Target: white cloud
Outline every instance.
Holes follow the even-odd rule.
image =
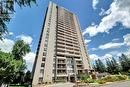
[[[10,39],[3,39],[3,41],[0,40],[0,47],[1,51],[6,52],[11,52],[14,44],[14,41]]]
[[[130,48],[129,48],[124,52],[123,53],[130,56]]]
[[[125,44],[123,43],[117,43],[109,42],[111,43],[107,43],[103,45],[101,45],[100,44],[99,49],[105,50],[104,49],[117,48],[121,47],[121,46]]]
[[[32,69],[35,58],[36,54],[33,52],[29,52],[31,53],[26,54],[26,56],[22,58],[26,60],[27,68],[28,69],[31,71]]]
[[[120,56],[121,52],[117,51],[112,51],[108,53],[112,55],[115,56]]]
[[[92,41],[90,40],[85,39],[84,41],[85,43],[86,44]]]
[[[92,26],[92,25],[87,28],[86,29],[83,33],[84,36],[87,32],[90,36],[94,36],[98,34],[99,33],[109,32],[109,30],[113,28],[115,25],[116,27],[117,22],[123,23],[121,24],[127,28],[130,28],[130,0],[114,0],[110,6],[110,8],[105,12],[108,13],[105,17],[103,17],[100,23],[98,24],[100,25],[96,25]]]
[[[98,55],[94,54],[90,54],[89,56],[90,60],[94,61],[92,60],[98,60],[100,57]]]
[[[121,56],[122,53],[126,55],[129,55],[130,57],[130,48],[126,49],[125,51],[117,50],[109,52],[109,54],[110,54],[117,57]]]
[[[112,42],[107,43],[99,46],[98,48],[104,50],[105,49],[118,48],[124,45],[126,46],[130,46],[130,34],[127,34],[123,36],[124,42],[121,43],[120,41],[120,43],[116,41],[119,41],[119,38],[112,39]],[[95,49],[94,48],[94,50],[95,50]],[[115,52],[114,51],[114,53],[115,53]],[[116,53],[117,53],[117,52],[116,51]]]
[[[20,35],[15,38],[19,38],[25,42],[25,43],[30,44],[31,44],[33,39],[32,38],[31,36],[21,35]]]
[[[91,48],[90,50],[94,51],[98,50],[98,48]]]
[[[96,9],[96,6],[99,2],[99,0],[93,0],[92,3],[93,10],[94,9]]]
[[[116,38],[112,39],[112,42],[115,42],[119,41],[119,38]]]
[[[111,59],[112,57],[112,55],[110,54],[106,54],[103,56],[99,56],[96,54],[90,54],[89,57],[91,61],[98,60],[99,59],[103,61],[106,59]]]
[[[130,34],[127,34],[123,36],[124,40],[124,43],[128,46],[130,46]]]
[[[107,59],[111,60],[112,56],[111,54],[106,54],[101,58],[106,59]]]
[[[14,33],[13,32],[9,32],[9,35],[13,35]]]
[[[101,13],[100,11],[99,15],[102,16],[106,15],[106,11],[102,8],[101,9]]]
[[[28,62],[33,63],[34,62],[35,56],[36,54],[33,52],[29,52],[31,53],[26,54],[26,56],[22,58],[24,59]]]

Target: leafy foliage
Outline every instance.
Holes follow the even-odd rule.
[[[94,83],[94,80],[90,78],[90,76],[86,74],[81,74],[80,77],[81,81],[85,83]]]
[[[105,66],[100,59],[96,60],[95,59],[95,64],[93,64],[93,69],[96,71],[101,72],[99,73],[106,72],[113,74],[117,74],[121,72],[127,72],[128,73],[130,69],[130,58],[124,54],[122,54],[119,58],[119,62],[118,64],[116,59],[112,57],[111,59],[109,58],[106,59],[106,68]]]
[[[23,57],[24,56],[28,53],[30,52],[30,48],[29,44],[26,44],[23,40],[20,40],[16,41],[16,42],[13,47],[12,54],[13,54],[15,59],[18,60],[22,59]]]
[[[107,72],[114,74],[118,74],[121,70],[121,67],[120,66],[114,58],[110,59],[112,60],[108,59],[106,60],[107,68]]]
[[[99,59],[95,61],[96,65],[94,65],[95,70],[102,73],[102,72],[106,72],[106,68],[102,61]]]
[[[125,75],[108,75],[110,76],[106,76],[96,81],[100,84],[103,84],[107,82],[112,82],[124,80],[127,80],[129,78]]]
[[[130,60],[126,55],[122,54],[119,58],[120,63],[123,69],[123,71],[129,71],[130,67]]]
[[[0,83],[1,81],[0,85],[0,87],[2,83],[20,83],[24,82],[24,79],[23,78],[25,74],[24,71],[26,68],[26,63],[24,59],[23,60],[23,56],[25,56],[29,51],[30,53],[30,46],[27,44],[22,40],[17,40],[19,41],[16,41],[13,47],[12,53],[5,53],[0,51]]]
[[[29,71],[27,71],[25,75],[25,78],[24,79],[26,83],[31,84],[31,79],[32,81],[31,76],[31,72]]]
[[[10,15],[14,13],[15,12],[14,5],[17,4],[21,7],[30,6],[31,6],[31,3],[36,3],[36,0],[0,0],[0,40],[2,40],[3,36],[3,35],[8,33],[8,29],[6,23],[8,23],[10,21],[11,17]]]
[[[12,81],[15,76],[17,71],[18,72],[19,71],[21,64],[22,66],[22,61],[20,60],[16,60],[12,59],[15,57],[13,55],[9,53],[5,53],[0,51],[0,81],[5,83],[12,82]]]

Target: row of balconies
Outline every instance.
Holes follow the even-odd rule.
[[[79,56],[80,52],[81,51],[77,51],[66,49],[58,49],[57,47],[57,52],[67,52],[73,54],[78,54]]]
[[[61,39],[65,41],[66,41],[66,40],[71,42],[72,43],[78,44],[77,40],[78,42],[78,40],[71,37],[70,38],[68,37],[58,36],[57,39]]]
[[[57,51],[60,52],[66,52],[70,51],[68,52],[80,53],[80,51],[74,50],[70,50],[64,47],[58,46],[57,47]]]
[[[58,31],[60,30],[56,31],[59,33],[57,34],[62,34],[66,36],[66,35],[73,36],[77,37],[77,35],[78,34],[67,31]]]
[[[57,50],[62,50],[75,52],[79,52],[80,54],[80,50],[76,50],[72,48],[71,49],[69,48],[63,48],[65,49],[61,48],[57,48]]]
[[[82,55],[78,54],[80,55],[76,54],[73,54],[67,53],[57,52],[57,54],[62,55],[68,56],[79,57]]]
[[[61,22],[68,23],[72,23],[73,18],[72,20],[72,18],[68,18],[64,16],[60,17],[58,15],[58,22],[63,23]]]
[[[57,35],[63,35],[61,36],[71,37],[76,39],[77,37],[78,36],[72,33],[70,34],[62,32],[58,32]]]
[[[60,34],[58,32],[57,36],[60,37],[70,38],[78,40],[76,39],[78,39],[77,36],[73,35],[74,34],[70,35]]]
[[[81,48],[77,45],[73,44],[72,45],[66,44],[61,44],[57,43],[57,49],[58,47],[61,48],[64,47],[62,48],[69,47],[74,49],[77,48]],[[61,46],[62,47],[60,47],[60,46]]]
[[[64,41],[65,42],[60,41],[62,42],[57,41],[57,45],[61,45],[68,46],[72,46],[70,47],[77,46],[78,48],[78,44],[73,42],[72,43],[68,43]]]
[[[78,39],[76,34],[69,32],[68,33],[64,32],[58,31],[57,35],[63,37],[61,36],[66,37],[71,37],[75,39]]]
[[[64,32],[68,32],[66,33],[70,32],[76,34],[77,34],[75,30],[74,29],[76,28],[68,27],[64,27],[58,26],[58,31]]]
[[[71,30],[72,26],[70,24],[69,25],[67,21],[67,23],[63,21],[64,22],[58,21],[58,27],[70,28]]]
[[[72,35],[69,37],[70,36],[60,35],[58,33],[57,37],[59,38],[68,39],[72,41],[76,41],[77,43],[78,38],[72,36]]]
[[[74,44],[78,45],[78,41],[77,43],[76,41],[64,38],[59,37],[57,38],[57,42],[61,43],[60,42],[64,44],[69,43],[67,44],[71,43],[69,44]]]
[[[78,34],[77,33],[74,27],[70,27],[62,26],[58,26],[58,32],[60,30],[62,32],[67,31],[65,32],[69,31],[67,32],[73,32],[74,34]]]
[[[69,44],[69,43],[74,45],[75,46],[79,47],[80,46],[76,46],[79,44],[75,41],[72,41],[68,39],[58,38],[57,37],[57,42],[61,41],[63,44],[63,42],[67,44]],[[59,44],[59,43],[58,42],[58,44]]]

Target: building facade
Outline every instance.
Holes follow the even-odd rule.
[[[85,46],[81,31],[80,30],[80,26],[76,17],[76,15],[62,7],[60,7],[55,4],[51,2],[50,2],[48,7],[47,10],[46,14],[42,31],[40,38],[39,44],[33,69],[33,80],[32,84],[35,85],[42,83],[48,82],[59,81],[75,81],[78,79],[78,75],[86,72],[86,71],[90,69],[89,60],[85,47]]]

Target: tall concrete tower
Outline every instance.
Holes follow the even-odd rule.
[[[48,7],[47,10],[43,27],[39,43],[36,57],[33,70],[33,85],[41,84],[45,82],[62,81],[75,81],[78,79],[78,75],[85,72],[90,69],[89,60],[85,47],[84,41],[82,35],[80,28],[80,27],[77,17],[76,19],[76,15],[62,7],[60,7],[55,4],[51,2],[50,2]]]

